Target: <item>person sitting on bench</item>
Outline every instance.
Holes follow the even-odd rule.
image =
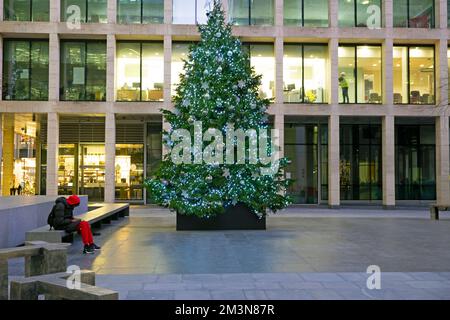
[[[81,235],[82,239],[84,245],[83,254],[93,254],[96,250],[100,250],[100,247],[95,244],[93,238],[92,232],[89,223],[73,217],[73,212],[74,208],[80,204],[80,198],[76,195],[71,195],[69,198],[61,197],[55,200],[54,211],[55,216],[54,221],[54,226],[55,230],[63,230],[69,233],[77,231]]]

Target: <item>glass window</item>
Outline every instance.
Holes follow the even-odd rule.
[[[317,27],[328,27],[328,0],[284,0],[284,24],[287,26],[294,26]]]
[[[426,28],[434,28],[434,0],[397,0],[393,1],[394,27]]]
[[[382,71],[381,46],[339,46],[339,78],[338,78],[340,89],[340,100],[344,103],[382,103],[382,79],[381,75]]]
[[[325,103],[327,95],[326,82],[328,72],[327,71],[328,50],[326,45],[307,45],[285,44],[284,49],[283,71],[284,79],[284,103]]]
[[[339,0],[339,25],[342,27],[363,27],[374,26],[371,22],[374,12],[371,8],[376,5],[379,9],[380,14],[381,12],[381,0]],[[381,27],[380,25],[375,27]]]
[[[158,169],[162,159],[162,127],[161,122],[156,122],[147,124],[146,147],[146,152],[147,156],[146,161],[146,176],[151,178]],[[147,203],[151,203],[150,194],[151,193],[147,192]]]
[[[171,73],[171,88],[172,96],[176,96],[176,89],[180,81],[180,74],[184,73],[184,64],[183,60],[186,60],[188,57],[190,44],[186,43],[172,43],[172,50]]]
[[[381,134],[381,126],[373,124],[369,125],[363,124],[342,124],[340,128],[340,190],[341,200],[382,200],[382,195]]]
[[[395,135],[396,143],[396,198],[399,200],[436,200],[436,183],[435,160],[435,125],[396,125]]]
[[[75,13],[74,9],[71,8],[76,5],[79,9],[81,15],[79,20],[83,23],[107,23],[107,0],[61,0],[61,20],[66,21],[74,15]]]
[[[256,74],[262,75],[260,90],[260,96],[263,98],[267,98],[269,99],[275,97],[275,65],[274,48],[273,44],[243,44],[243,50],[249,52],[251,66],[254,68]]]
[[[164,19],[164,0],[118,0],[118,4],[117,8],[118,12],[117,17],[118,23],[127,24],[154,23],[155,24],[163,23]]]
[[[118,42],[117,47],[117,60],[116,64],[117,76],[116,80],[117,86],[117,101],[163,101],[163,95],[164,60],[163,53],[163,44],[158,42]]]
[[[48,40],[4,40],[3,65],[3,100],[48,100],[48,65],[49,61],[48,50]]]
[[[207,17],[206,13],[210,8],[210,4],[208,0],[173,0],[173,24],[205,24],[207,21]]]
[[[7,21],[49,21],[49,0],[4,0],[4,19]]]
[[[106,43],[103,41],[88,42],[84,41],[65,41],[61,43],[61,100],[86,101],[106,101]]]
[[[144,163],[144,146],[141,144],[116,144],[115,170],[116,168],[115,177],[115,196],[116,200],[143,200]]]
[[[230,20],[233,24],[238,25],[274,25],[274,0],[229,0],[229,6]]]
[[[434,47],[396,46],[394,49],[394,77],[394,104],[435,104],[435,84],[434,51]]]

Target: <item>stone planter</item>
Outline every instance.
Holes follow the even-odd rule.
[[[177,211],[177,221],[176,228],[178,231],[211,230],[266,230],[266,218],[264,217],[260,219],[244,204],[238,203],[237,205],[226,208],[224,213],[208,219],[195,216],[190,216],[179,214]]]

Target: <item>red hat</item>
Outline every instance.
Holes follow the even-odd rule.
[[[67,198],[67,203],[72,206],[75,206],[80,204],[80,198],[76,195],[72,195]]]

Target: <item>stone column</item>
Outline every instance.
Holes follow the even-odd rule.
[[[435,25],[436,28],[442,29],[447,31],[447,7],[448,5],[447,0],[437,0],[436,3],[436,9],[435,13],[436,18]]]
[[[2,152],[3,156],[3,165],[2,188],[2,196],[10,196],[10,189],[14,182],[14,114],[10,113],[5,113],[3,116],[3,148]]]
[[[58,196],[58,164],[59,142],[59,116],[56,112],[52,112],[48,113],[47,128],[47,162],[46,185],[46,194],[49,196]]]
[[[60,4],[60,0],[50,0],[50,22],[59,22],[60,20],[60,15],[61,9]],[[50,61],[52,61],[51,59]]]
[[[105,163],[105,197],[104,201],[107,203],[115,203],[115,166],[116,144],[116,128],[115,113],[107,113],[105,121],[105,152],[106,156]]]
[[[165,35],[164,38],[164,84],[165,82],[164,89],[164,109],[172,109],[171,78],[171,71],[172,49],[172,39],[170,35]],[[170,124],[163,119],[162,120],[162,129],[168,131],[170,130]],[[163,146],[162,150],[163,156],[167,154],[169,150],[163,141]],[[172,13],[170,11],[170,16]]]
[[[3,21],[4,19],[4,13],[3,15],[4,11],[4,4],[3,2],[5,1],[0,1],[0,14],[1,12],[0,17],[0,21]]]
[[[284,102],[283,79],[284,75],[283,74],[283,69],[284,47],[284,42],[282,37],[277,37],[275,40],[275,70],[276,74],[275,75],[275,102],[277,106],[277,110],[282,108]]]
[[[108,0],[107,7],[107,17],[108,23],[113,24],[115,24],[117,21],[117,0]]]
[[[167,24],[172,24],[173,16],[173,1],[171,0],[164,0],[164,23]]]
[[[448,109],[449,100],[448,99],[449,90],[448,92],[448,59],[447,55],[448,47],[448,43],[447,39],[440,39],[436,48],[436,87],[436,104],[444,109]]]
[[[385,28],[392,28],[393,26],[393,1],[395,0],[383,0],[382,3],[382,26],[383,24]]]
[[[116,67],[115,69],[116,57],[116,39],[114,34],[108,34],[107,37],[107,77],[106,100],[108,102],[115,102],[116,98],[116,80],[115,75]]]
[[[59,37],[57,33],[51,33],[49,36],[49,96],[49,101],[59,101],[60,83],[59,84],[60,74],[60,52]]]
[[[279,144],[280,150],[280,157],[284,157],[284,130],[285,122],[284,115],[282,114],[276,114],[275,117],[274,123],[274,127],[277,131],[278,129],[279,137],[279,138],[277,142]]]
[[[450,142],[449,135],[449,116],[440,116],[436,118],[436,180],[437,204],[444,205],[448,205],[450,202],[450,194],[449,165],[450,167],[449,158],[449,146]]]
[[[383,52],[383,64],[382,68],[383,86],[382,91],[383,89],[383,103],[389,106],[393,105],[393,46],[393,40],[389,38],[384,41],[382,48]]]
[[[395,118],[389,115],[382,118],[382,174],[383,196],[383,204],[384,208],[388,209],[394,207],[396,202],[395,191],[395,122]]]
[[[332,28],[337,28],[338,26],[338,17],[339,1],[333,0],[329,0],[328,4],[329,8],[328,14],[329,16],[329,27]]]
[[[284,23],[284,0],[275,0],[275,26],[279,27],[283,27]]]
[[[340,121],[339,116],[335,115],[330,115],[328,121],[328,197],[329,195],[328,202],[330,208],[338,208],[340,205],[340,137],[339,139],[340,131]]]
[[[329,75],[328,80],[329,95],[328,100],[331,105],[339,105],[339,86],[338,75],[339,71],[338,66],[338,50],[339,44],[338,39],[330,39],[328,44],[329,58],[329,63],[330,77]]]

